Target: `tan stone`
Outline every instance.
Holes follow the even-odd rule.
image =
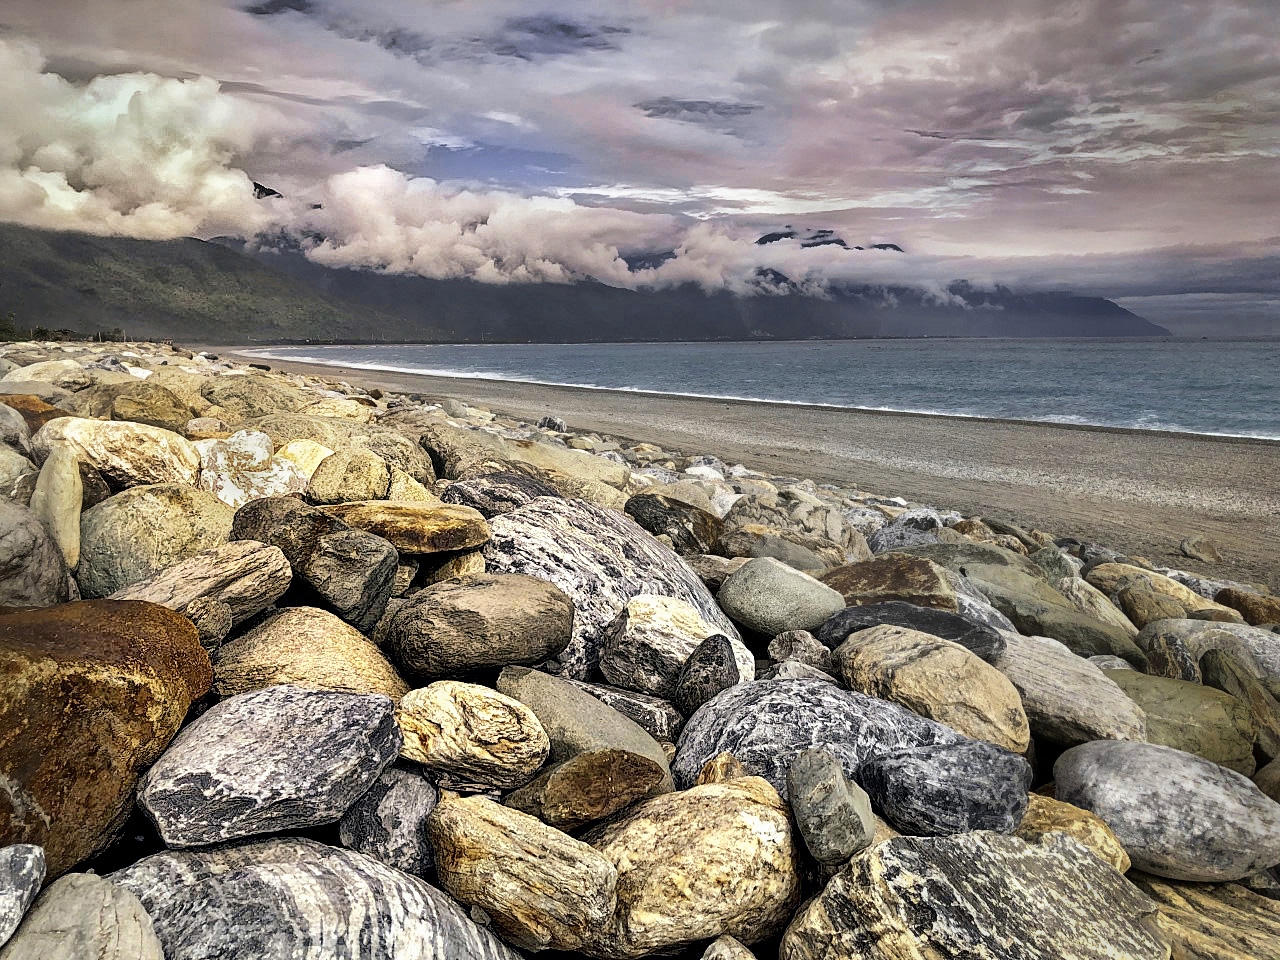
[[[1227,606],[1239,612],[1247,624],[1254,625],[1280,623],[1280,598],[1267,596],[1241,589],[1230,587],[1218,592],[1215,599],[1219,603]]]
[[[1057,585],[1058,589],[1067,600],[1081,612],[1105,623],[1119,627],[1132,637],[1137,635],[1138,629],[1108,597],[1087,581],[1074,576],[1063,578]]]
[[[387,496],[387,501],[412,502],[439,504],[443,502],[435,494],[406,472],[394,466],[391,470],[391,478]]]
[[[193,444],[177,433],[148,425],[126,422],[91,420],[73,417],[66,417],[48,422],[31,440],[38,457],[47,457],[58,443],[66,444],[78,458],[92,466],[108,480],[119,487],[173,482],[194,486],[199,475],[200,456]]]
[[[1089,811],[1055,799],[1031,792],[1026,813],[1016,832],[1017,836],[1031,843],[1038,843],[1044,835],[1053,832],[1063,833],[1078,841],[1119,872],[1124,873],[1130,869],[1130,859],[1117,837],[1102,819]]]
[[[326,397],[300,407],[296,412],[305,415],[331,417],[353,421],[359,423],[369,423],[373,421],[374,408],[347,398]]]
[[[544,772],[528,784],[508,795],[503,802],[508,806],[537,817],[545,823],[563,830],[574,829],[612,815],[645,797],[664,779],[664,770],[650,759],[628,751],[610,749],[582,753]]]
[[[402,553],[415,554],[429,554],[473,549],[487,542],[490,537],[489,526],[480,513],[470,507],[441,503],[373,500],[335,504],[325,510],[351,527],[368,531],[386,539]]]
[[[306,478],[310,481],[322,461],[335,453],[332,449],[310,439],[301,439],[288,442],[276,452],[276,456],[292,462]]]
[[[1140,889],[1158,904],[1157,924],[1160,931],[1172,945],[1174,960],[1273,960],[1280,957],[1280,903],[1252,892],[1237,884],[1215,884],[1183,883],[1136,873],[1132,878]]]
[[[1136,578],[1146,582],[1156,593],[1170,598],[1180,603],[1188,613],[1198,610],[1224,609],[1224,605],[1205,598],[1180,583],[1155,572],[1131,565],[1119,563],[1104,563],[1092,568],[1084,579],[1109,596],[1116,594],[1127,579]]]
[[[899,554],[887,554],[864,562],[845,565],[828,572],[819,579],[843,595],[848,605],[859,606],[891,601],[902,601],[920,606],[955,611],[957,607],[956,595],[945,570],[930,560]]]
[[[744,767],[731,753],[723,752],[709,760],[704,764],[697,777],[696,785],[705,785],[728,782],[748,775]]]
[[[52,450],[41,468],[29,506],[46,527],[61,551],[69,569],[74,570],[80,559],[80,518],[83,495],[83,490],[78,459],[69,446],[59,444]]]

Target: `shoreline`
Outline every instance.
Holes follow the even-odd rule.
[[[494,411],[535,421],[543,415],[560,416],[577,430],[654,443],[674,452],[714,454],[766,473],[855,486],[863,490],[1050,530],[1056,535],[1101,542],[1167,567],[1280,588],[1280,442],[1260,439],[804,405],[546,385],[518,381],[434,376],[270,359],[272,369],[345,381],[360,386],[479,403]],[[1209,565],[1182,556],[1177,545],[1187,536],[1204,536],[1220,545],[1224,561]],[[220,350],[242,361],[265,362],[236,347]]]

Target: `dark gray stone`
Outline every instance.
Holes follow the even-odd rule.
[[[28,508],[0,499],[0,606],[47,606],[68,601],[68,573],[60,548],[33,511]]]
[[[995,629],[956,613],[918,606],[900,601],[894,601],[864,606],[848,607],[838,612],[816,630],[814,634],[817,639],[832,649],[842,644],[851,634],[880,625],[900,626],[958,643],[989,663],[997,658],[1005,649],[1005,641]]]
[[[453,899],[424,882],[361,854],[299,838],[274,838],[208,850],[162,852],[110,875],[110,880],[136,894],[150,915],[168,960],[213,960],[217,958],[252,958],[256,960],[425,960],[444,957],[454,960],[518,960],[518,955],[473,921]]]
[[[676,683],[674,701],[677,708],[686,716],[692,715],[700,706],[724,690],[737,684],[740,678],[732,644],[725,636],[713,635],[698,645],[683,666]]]
[[[839,865],[870,844],[875,832],[875,820],[868,794],[845,776],[840,760],[822,747],[801,751],[792,761],[787,778],[790,803],[798,828],[810,853],[819,864],[830,867]]]
[[[538,420],[537,427],[540,429],[546,429],[561,433],[568,433],[568,427],[563,419],[555,416],[547,415]]]
[[[866,538],[873,554],[877,554],[904,548],[939,543],[941,538],[936,534],[944,525],[941,518],[936,511],[928,508],[913,508],[905,511]]]
[[[0,848],[0,948],[6,943],[17,929],[23,917],[38,893],[45,878],[46,866],[43,848],[34,844],[19,843]]]
[[[516,471],[502,471],[456,481],[447,487],[441,498],[444,502],[472,507],[478,510],[487,520],[526,505],[539,497],[560,497],[559,492],[549,484],[530,475]]]
[[[229,698],[216,705],[182,730],[138,784],[138,801],[170,847],[186,847],[336,822],[398,756],[403,741],[395,719],[393,701],[388,697],[274,686]]]
[[[669,537],[677,553],[686,556],[708,554],[714,549],[724,527],[723,521],[707,511],[673,498],[655,493],[640,493],[631,497],[625,504],[624,511],[641,526],[655,536],[664,535]]]
[[[397,766],[386,769],[370,789],[349,808],[340,821],[339,834],[342,845],[414,876],[425,877],[432,864],[432,850],[425,833],[426,821],[439,799],[438,790],[420,773]]]
[[[671,702],[661,698],[608,685],[569,680],[571,684],[587,693],[631,720],[657,741],[674,742],[677,734],[684,721],[684,717]]]

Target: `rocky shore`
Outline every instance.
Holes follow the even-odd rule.
[[[450,398],[378,390],[167,346],[21,343],[0,347],[0,960],[136,960],[592,957],[1052,960],[1258,960],[1280,956],[1280,603],[1265,586],[1212,576],[1216,544],[1194,537],[1181,545],[1197,573],[1119,552],[1051,524],[1021,526],[798,475],[767,475],[701,452],[634,442],[548,416],[532,422]]]

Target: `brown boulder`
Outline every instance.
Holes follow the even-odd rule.
[[[38,397],[31,395],[8,395],[0,394],[0,403],[15,409],[23,418],[32,434],[36,433],[49,421],[62,417],[71,416],[69,412],[47,403]]]
[[[929,560],[902,554],[887,554],[867,561],[841,566],[820,577],[821,581],[841,593],[849,606],[862,606],[893,601],[901,601],[920,606],[954,611],[958,609],[955,591],[951,586],[946,570]]]
[[[394,501],[375,500],[327,505],[324,510],[351,527],[371,532],[389,541],[399,552],[416,555],[465,550],[477,547],[488,541],[490,534],[488,525],[478,511],[469,507],[438,502]]]
[[[1218,592],[1215,597],[1216,602],[1238,611],[1249,625],[1280,623],[1280,598],[1267,596],[1233,587],[1228,587]]]

